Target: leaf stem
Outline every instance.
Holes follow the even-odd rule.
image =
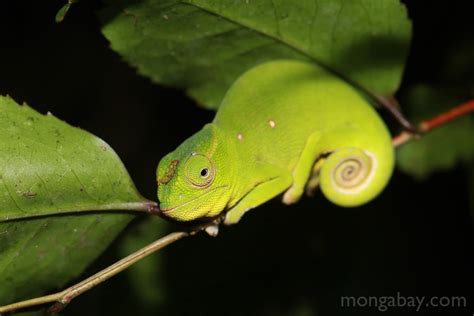
[[[420,137],[420,135],[425,134],[432,130],[448,123],[458,118],[468,114],[474,111],[474,99],[470,100],[460,104],[455,107],[432,118],[422,121],[418,126],[419,134],[414,133],[407,131],[403,131],[398,135],[394,137],[392,142],[395,147],[398,147],[412,140],[412,139]]]
[[[59,214],[56,210],[46,211],[38,214],[34,214],[24,213],[17,215],[2,215],[0,218],[0,223],[5,222],[28,219],[45,217],[49,216],[60,215],[65,215],[84,214],[84,212],[116,211],[128,211],[145,212],[150,214],[155,215],[159,214],[159,210],[157,202],[151,201],[146,200],[141,202],[125,202],[105,204],[97,206],[90,205],[82,208],[72,209],[63,209]]]

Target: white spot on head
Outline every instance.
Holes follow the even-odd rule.
[[[275,121],[271,119],[268,121],[268,122],[271,128],[274,128],[276,125]]]
[[[244,140],[243,139],[243,135],[240,133],[237,134],[237,139],[240,141]]]

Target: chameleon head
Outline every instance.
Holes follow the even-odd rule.
[[[228,161],[227,148],[224,134],[214,124],[207,124],[204,128],[181,144],[178,148],[164,157],[160,162],[157,169],[158,197],[162,214],[166,217],[179,221],[189,221],[202,218],[207,218],[216,216],[222,212],[230,199],[233,170],[232,161]]]

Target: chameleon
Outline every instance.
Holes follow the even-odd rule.
[[[282,202],[286,204],[297,203],[305,192],[312,196],[318,188],[329,201],[343,207],[355,207],[366,203],[378,196],[388,183],[394,169],[394,149],[389,131],[381,118],[367,99],[343,79],[312,63],[293,60],[275,60],[260,64],[243,73],[228,89],[213,120],[159,161],[157,172],[158,196],[160,212],[163,216],[176,221],[185,222],[203,219],[218,219],[226,225],[237,224],[246,212],[278,196],[282,196]]]

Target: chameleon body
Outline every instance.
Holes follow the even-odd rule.
[[[352,87],[341,79],[313,64],[297,61],[279,60],[261,64],[249,70],[239,77],[227,92],[212,123],[208,124],[160,161],[157,172],[158,197],[163,215],[179,221],[189,221],[202,218],[214,218],[223,214],[225,224],[237,223],[245,212],[279,195],[286,204],[297,202],[305,191],[311,194],[318,186],[329,200],[340,206],[351,207],[366,203],[378,195],[386,185],[392,173],[394,164],[394,151],[389,133],[384,123],[368,102]]]

